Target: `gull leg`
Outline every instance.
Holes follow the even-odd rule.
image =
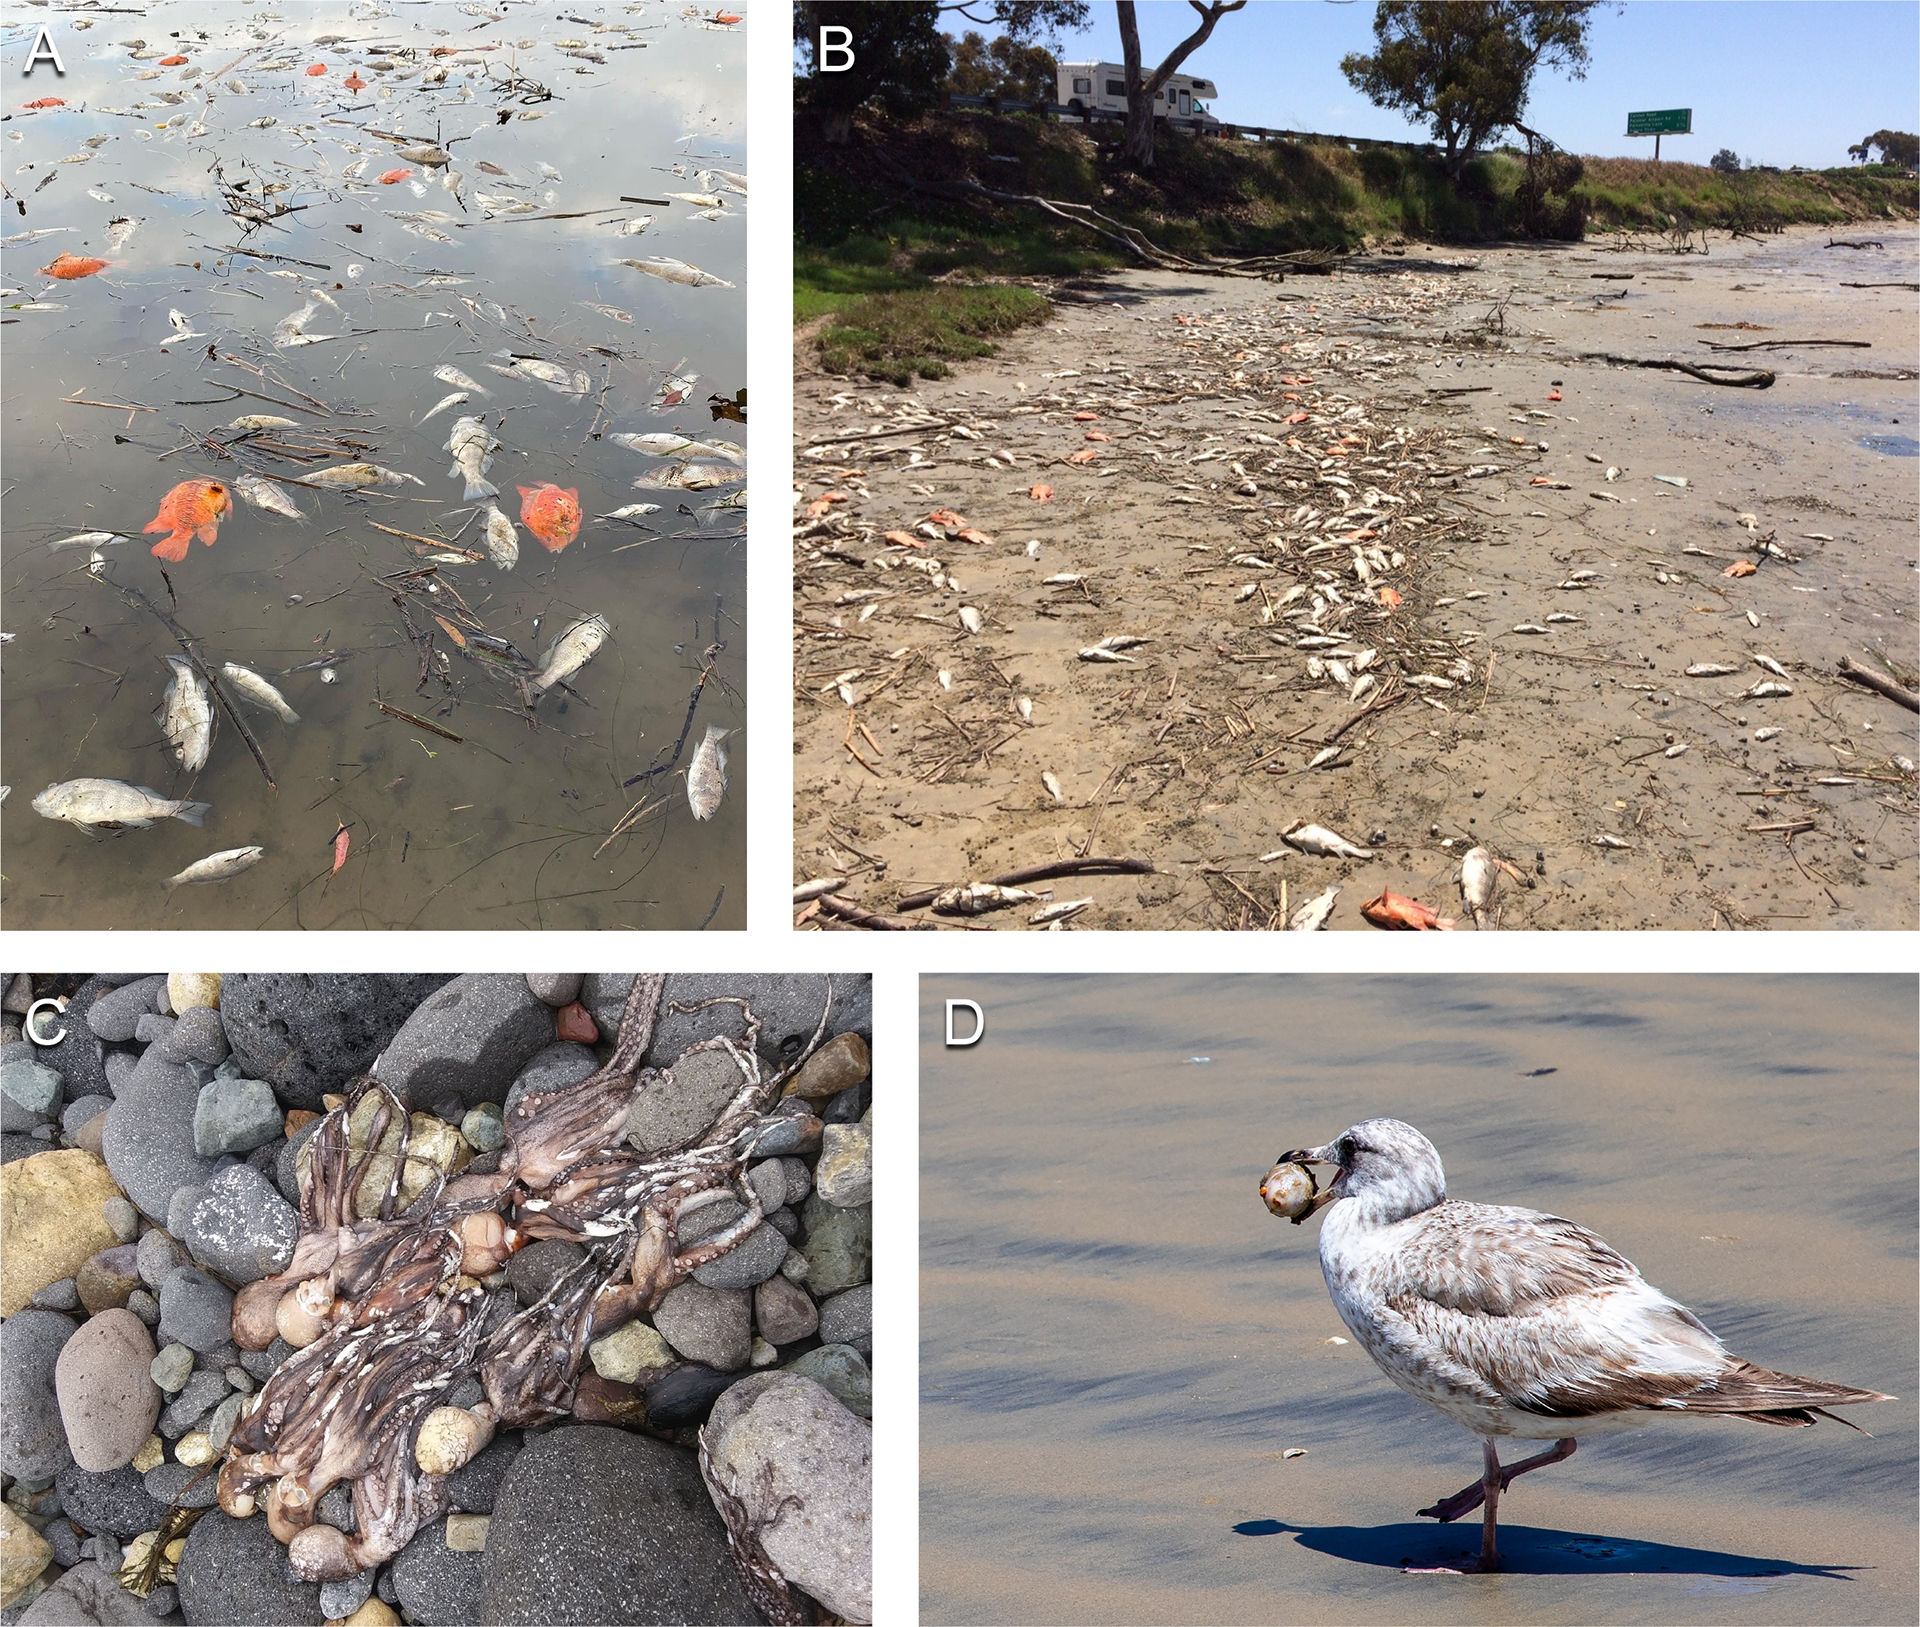
[[[1458,1519],[1481,1505],[1484,1497],[1484,1482],[1478,1481],[1433,1507],[1417,1511],[1419,1516],[1435,1518],[1443,1523]],[[1569,1437],[1558,1440],[1551,1449],[1501,1469],[1501,1489],[1505,1490],[1518,1475],[1565,1459],[1573,1455],[1577,1445],[1576,1438]]]
[[[1502,1485],[1502,1472],[1493,1438],[1484,1440],[1484,1456],[1485,1468],[1483,1484],[1484,1505],[1482,1550],[1474,1569],[1483,1573],[1496,1572],[1500,1565],[1496,1538],[1497,1508]]]

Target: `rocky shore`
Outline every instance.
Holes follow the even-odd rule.
[[[745,1238],[668,1290],[650,1313],[594,1333],[564,1416],[499,1433],[443,1479],[447,1508],[386,1561],[334,1582],[297,1581],[263,1513],[237,1519],[217,1505],[217,1479],[231,1436],[294,1347],[284,1335],[258,1351],[236,1337],[234,1296],[293,1262],[314,1133],[367,1071],[404,1101],[412,1117],[397,1187],[401,1209],[451,1176],[498,1168],[522,1097],[576,1088],[609,1059],[632,974],[178,974],[0,975],[0,1228],[0,1623],[754,1622],[762,1619],[741,1574],[739,1531],[806,1601],[849,1622],[871,1620],[871,980],[822,976],[669,976],[619,1146],[624,1157],[677,1147],[714,1117],[720,1084],[699,1041],[746,1032],[738,1005],[676,1010],[721,996],[743,998],[761,1023],[756,1058],[769,1077],[796,1061],[822,1026],[827,1037],[773,1100],[738,1183],[687,1198],[674,1222],[680,1250],[761,1208]],[[513,1317],[586,1257],[578,1243],[531,1241],[479,1282],[490,1328]],[[427,1426],[483,1404],[479,1378],[467,1375],[434,1399],[413,1446],[427,1469]],[[354,1113],[350,1131],[375,1166],[358,1199],[372,1220],[393,1166]],[[353,1532],[352,1488],[342,1481],[317,1499],[317,1520]]]

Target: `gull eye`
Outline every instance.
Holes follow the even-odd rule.
[[[1355,1154],[1357,1145],[1351,1137],[1343,1137],[1338,1144],[1342,1164],[1351,1162]]]

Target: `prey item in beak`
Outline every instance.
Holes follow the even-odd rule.
[[[1283,1153],[1262,1184],[1262,1195],[1271,1211],[1297,1225],[1344,1194],[1338,1190],[1344,1172],[1340,1167],[1325,1189],[1321,1189],[1307,1164],[1339,1165],[1338,1157],[1330,1156],[1332,1149],[1324,1148],[1298,1149]]]

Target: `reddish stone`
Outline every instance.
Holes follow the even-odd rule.
[[[590,1044],[595,1042],[599,1036],[594,1020],[583,1004],[577,1001],[559,1009],[556,1020],[556,1036],[558,1040]]]
[[[640,1427],[646,1423],[646,1408],[643,1393],[638,1386],[605,1379],[589,1369],[580,1377],[576,1390],[572,1413],[580,1422],[608,1424],[625,1427]]]
[[[320,1115],[310,1110],[294,1109],[288,1111],[285,1116],[284,1134],[290,1138],[307,1124],[318,1119]]]

